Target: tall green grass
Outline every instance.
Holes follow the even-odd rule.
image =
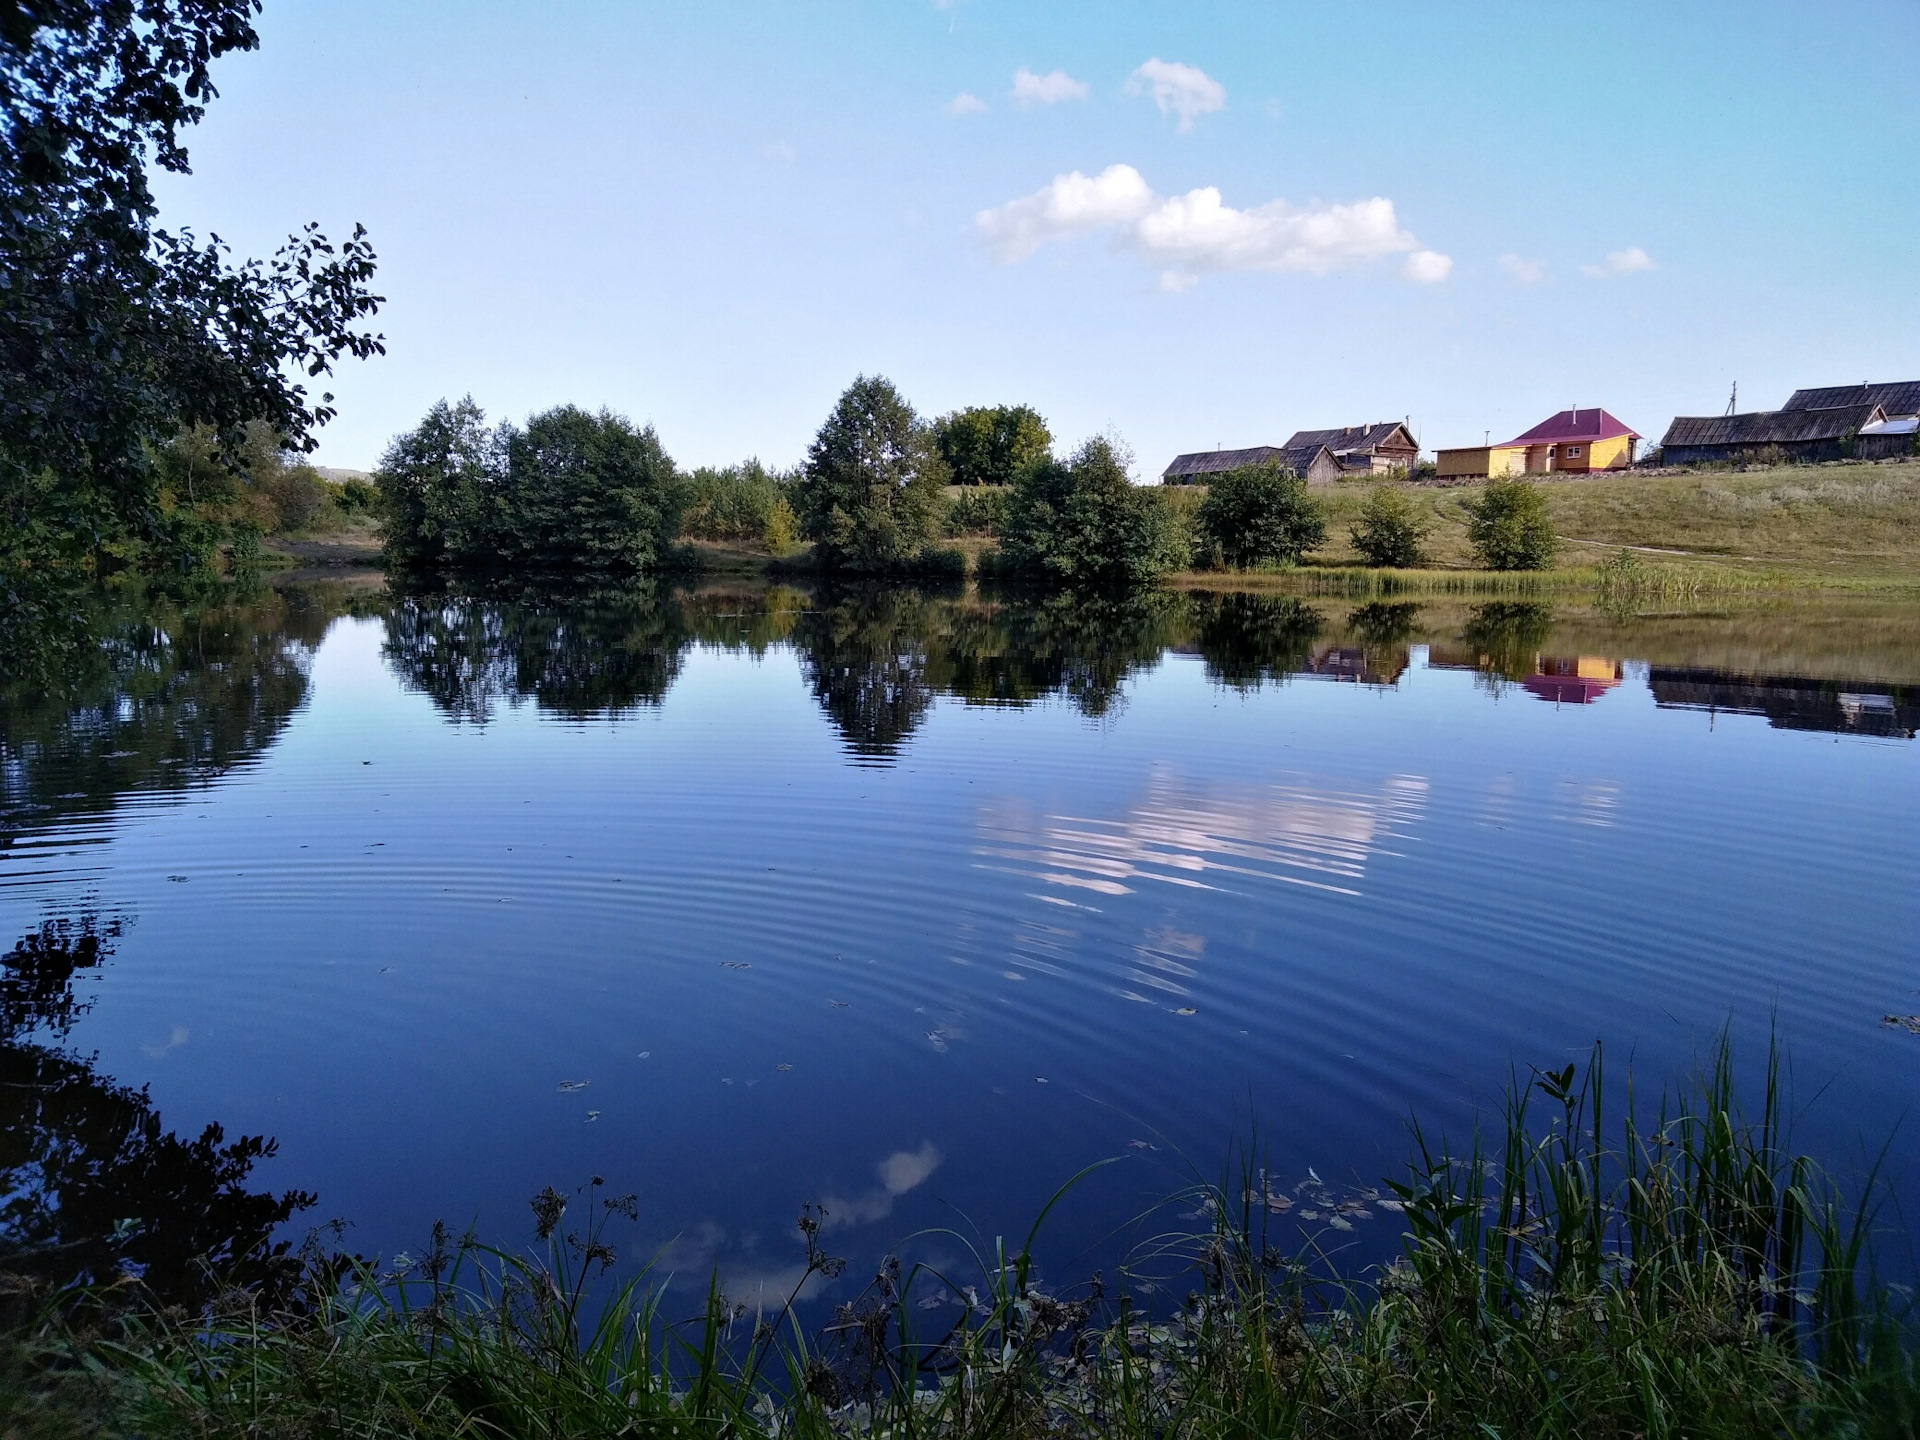
[[[1069,1184],[1016,1246],[942,1231],[938,1248],[968,1256],[966,1275],[888,1262],[818,1330],[799,1324],[801,1288],[844,1269],[821,1248],[819,1216],[803,1214],[805,1274],[781,1308],[758,1314],[728,1303],[714,1281],[696,1315],[673,1324],[662,1290],[641,1278],[598,1292],[614,1254],[606,1227],[632,1214],[632,1202],[585,1189],[579,1230],[561,1224],[569,1202],[549,1190],[535,1204],[545,1256],[519,1256],[436,1233],[427,1255],[394,1271],[318,1269],[308,1306],[268,1317],[237,1299],[209,1317],[131,1322],[116,1341],[83,1347],[94,1373],[116,1377],[116,1425],[144,1436],[702,1436],[764,1440],[830,1436],[1021,1437],[1555,1437],[1911,1434],[1920,1414],[1912,1340],[1870,1271],[1868,1245],[1881,1192],[1870,1172],[1851,1197],[1789,1142],[1780,1058],[1770,1052],[1755,1116],[1743,1112],[1725,1039],[1695,1076],[1648,1107],[1608,1079],[1598,1049],[1586,1064],[1514,1079],[1494,1136],[1451,1149],[1416,1128],[1408,1171],[1363,1202],[1405,1222],[1400,1255],[1386,1268],[1342,1271],[1315,1233],[1279,1238],[1291,1198],[1249,1149],[1222,1180],[1178,1199],[1207,1219],[1141,1240],[1111,1291],[1098,1280],[1062,1294],[1037,1283],[1034,1257],[1049,1211],[1072,1198]],[[928,1319],[927,1297],[951,1301]]]

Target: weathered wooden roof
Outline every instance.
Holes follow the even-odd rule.
[[[1705,417],[1676,417],[1662,441],[1663,446],[1713,446],[1752,447],[1840,439],[1885,416],[1878,403],[1841,406]]]
[[[1270,463],[1288,464],[1286,453],[1281,446],[1256,446],[1241,449],[1192,452],[1177,456],[1163,472],[1163,478],[1189,475],[1225,473],[1247,467]]]
[[[1911,381],[1804,389],[1796,390],[1782,410],[1822,409],[1861,404],[1879,404],[1889,416],[1920,414],[1920,381]]]
[[[1296,432],[1286,443],[1285,448],[1290,451],[1305,449],[1310,453],[1314,447],[1325,445],[1337,455],[1349,451],[1372,451],[1391,442],[1397,447],[1419,447],[1402,422],[1382,422],[1369,425],[1342,427],[1333,429]]]

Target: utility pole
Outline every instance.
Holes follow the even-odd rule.
[[[1731,416],[1735,414],[1737,410],[1737,380],[1732,384],[1732,390],[1729,402],[1726,411],[1724,412],[1726,416]]]

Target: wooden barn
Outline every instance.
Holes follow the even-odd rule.
[[[1162,480],[1164,484],[1205,484],[1213,476],[1245,468],[1269,464],[1288,465],[1284,449],[1276,446],[1255,446],[1237,449],[1219,449],[1178,455],[1163,471]]]
[[[1858,453],[1861,437],[1888,433],[1882,428],[1889,417],[1878,403],[1868,402],[1705,417],[1675,417],[1661,444],[1661,460],[1668,464],[1785,462],[1810,463],[1840,459]],[[1896,437],[1903,448],[1894,453],[1910,453],[1913,437],[1909,431]]]

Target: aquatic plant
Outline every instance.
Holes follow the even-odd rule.
[[[1061,1188],[1017,1247],[944,1230],[934,1239],[968,1257],[969,1275],[889,1260],[812,1335],[799,1324],[801,1287],[845,1269],[819,1246],[823,1215],[803,1211],[804,1274],[780,1308],[758,1314],[727,1300],[714,1279],[699,1314],[679,1325],[663,1318],[661,1289],[641,1276],[598,1294],[616,1253],[606,1227],[635,1213],[630,1198],[546,1191],[533,1203],[544,1259],[507,1253],[437,1231],[421,1259],[321,1271],[312,1306],[268,1314],[239,1293],[194,1320],[130,1319],[114,1341],[63,1336],[44,1321],[0,1358],[27,1382],[9,1424],[31,1403],[97,1410],[149,1437],[273,1433],[896,1437],[1591,1436],[1910,1433],[1920,1410],[1914,1343],[1873,1278],[1866,1250],[1881,1193],[1871,1170],[1851,1198],[1788,1140],[1781,1055],[1770,1050],[1755,1117],[1744,1113],[1725,1036],[1696,1075],[1647,1111],[1608,1077],[1598,1046],[1586,1064],[1514,1077],[1494,1136],[1475,1135],[1458,1155],[1415,1125],[1410,1166],[1365,1202],[1405,1221],[1401,1256],[1382,1271],[1343,1273],[1314,1233],[1289,1252],[1277,1243],[1278,1219],[1317,1178],[1288,1190],[1248,1146],[1223,1178],[1176,1199],[1201,1226],[1176,1225],[1140,1243],[1112,1288],[1098,1276],[1066,1293],[1041,1285],[1034,1258],[1046,1220],[1087,1171]],[[1141,1277],[1188,1278],[1185,1299],[1155,1311]],[[562,1224],[583,1195],[584,1227]],[[103,1384],[74,1398],[77,1375]]]

